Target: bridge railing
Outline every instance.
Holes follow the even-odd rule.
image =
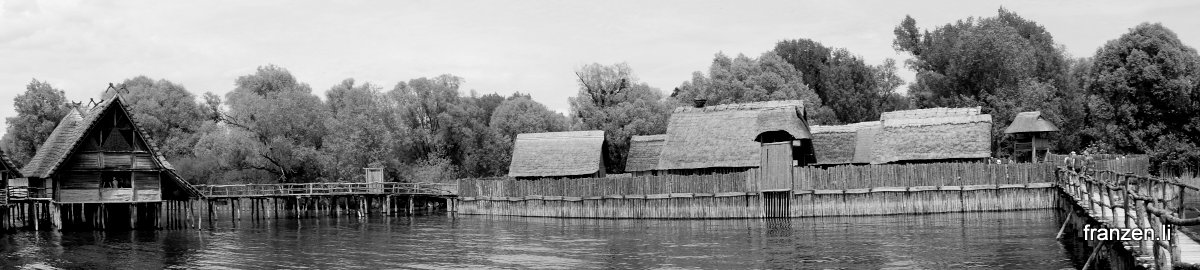
[[[297,183],[263,184],[211,185],[198,185],[194,187],[207,197],[250,197],[254,196],[323,195],[358,194],[415,194],[438,195],[455,195],[457,191],[457,185],[440,183],[399,183],[395,182],[375,183],[350,183],[336,182],[334,183]]]
[[[1184,201],[1187,190],[1200,191],[1200,187],[1180,182],[1178,179],[1156,177],[1139,174],[1109,170],[1099,170],[1078,166],[1061,166],[1056,170],[1059,174],[1059,184],[1063,191],[1071,195],[1083,206],[1090,208],[1092,215],[1106,223],[1107,228],[1099,229],[1134,229],[1144,232],[1153,230],[1158,235],[1154,239],[1146,238],[1133,243],[1139,256],[1152,256],[1158,269],[1171,269],[1181,261],[1177,233],[1183,226],[1200,225],[1200,218],[1183,219]]]

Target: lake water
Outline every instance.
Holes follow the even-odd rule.
[[[20,232],[2,236],[0,251],[5,268],[65,268],[140,269],[178,268],[221,269],[300,268],[377,269],[401,268],[418,269],[587,269],[612,268],[659,269],[708,268],[899,269],[1057,269],[1074,267],[1069,255],[1054,238],[1059,226],[1053,210],[768,220],[612,220],[433,215],[412,217],[332,218],[297,220],[275,220],[268,223],[240,222],[236,228],[227,223],[214,230],[194,231],[94,232]]]

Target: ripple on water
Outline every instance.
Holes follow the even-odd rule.
[[[277,220],[266,224],[241,223],[235,228],[226,224],[213,231],[114,232],[108,233],[76,232],[24,232],[0,236],[0,267],[31,269],[61,268],[154,269],[244,269],[248,268],[373,269],[407,268],[418,269],[460,269],[557,268],[582,269],[625,268],[645,269],[746,268],[941,269],[983,268],[1052,269],[1072,267],[1054,238],[1058,228],[1052,210],[901,216],[813,218],[774,220],[603,220],[468,216],[422,216],[411,218],[328,218],[299,220]]]

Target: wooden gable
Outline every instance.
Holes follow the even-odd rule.
[[[164,168],[155,159],[155,154],[148,150],[146,141],[135,129],[134,125],[127,113],[116,106],[112,106],[102,111],[92,113],[100,113],[96,124],[87,130],[78,148],[62,167],[71,170],[103,170],[110,169],[133,170],[149,170],[156,171]]]

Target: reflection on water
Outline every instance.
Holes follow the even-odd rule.
[[[362,220],[356,218],[292,220],[277,220],[257,225],[248,221],[236,226],[207,231],[117,232],[21,232],[0,238],[0,250],[5,268],[113,268],[128,269],[193,268],[223,269],[266,268],[370,269],[391,268],[437,269],[498,269],[521,268],[541,269],[618,268],[759,268],[948,269],[974,268],[1055,269],[1072,267],[1068,256],[1054,238],[1058,228],[1053,210],[892,216],[753,220],[617,220],[463,216],[380,217]]]

